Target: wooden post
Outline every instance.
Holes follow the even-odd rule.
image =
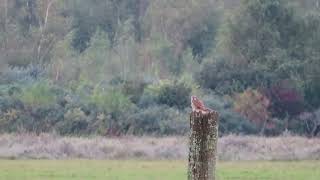
[[[215,175],[216,155],[217,149],[218,131],[218,127],[219,117],[217,112],[211,111],[210,113],[192,112],[190,115],[190,123],[189,146],[189,153],[188,176],[188,180],[215,180]]]

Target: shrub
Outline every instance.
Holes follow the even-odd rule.
[[[139,81],[127,81],[123,83],[121,88],[124,95],[128,96],[133,103],[138,103],[143,93],[143,91],[146,85],[146,83]]]
[[[318,76],[319,79],[313,78],[313,80],[308,80],[310,81],[306,82],[306,86],[304,91],[306,103],[307,101],[312,107],[316,107],[316,108],[320,107],[320,83],[320,79]]]
[[[178,109],[165,106],[154,106],[142,110],[128,117],[129,123],[130,121],[128,132],[126,133],[138,135],[149,134],[160,135],[167,134],[165,135],[175,134],[179,134],[181,135],[186,133],[189,125],[188,120],[188,112],[179,111]]]
[[[14,132],[18,130],[16,126],[14,126],[14,125],[16,121],[19,117],[21,113],[21,111],[12,108],[4,111],[0,111],[0,132],[4,133],[5,132]]]
[[[247,119],[245,117],[233,110],[233,104],[232,99],[228,98],[226,95],[226,97],[222,97],[217,95],[211,91],[207,91],[203,97],[202,98],[205,104],[209,107],[217,111],[218,111],[220,120],[219,125],[219,134],[222,135],[231,134],[229,133],[236,134],[255,134],[258,132],[258,128]]]
[[[130,97],[125,96],[122,92],[114,89],[105,91],[99,88],[95,88],[92,95],[90,97],[90,103],[97,105],[100,109],[105,111],[109,113],[118,114],[122,113],[125,111],[129,110],[133,105],[129,98]]]
[[[265,128],[269,126],[271,126],[270,121],[271,115],[268,109],[270,108],[271,103],[269,99],[257,90],[248,89],[242,93],[236,94],[234,98],[234,109],[241,114],[246,117],[258,127],[261,127],[261,133],[264,133]]]
[[[20,132],[22,131],[39,133],[44,132],[51,132],[58,121],[63,121],[63,114],[64,112],[62,108],[58,106],[42,107],[33,107],[25,108],[21,101],[10,98],[5,100],[0,98],[0,127],[0,132]]]
[[[34,107],[39,107],[48,106],[52,105],[56,103],[56,96],[52,90],[52,89],[51,85],[47,82],[43,81],[40,81],[27,86],[28,87],[24,88],[22,92],[18,97],[24,104]]]
[[[219,125],[219,135],[236,134],[256,134],[259,132],[258,128],[247,119],[239,114],[240,113],[235,112],[231,109],[223,109],[219,111],[219,116],[220,120]]]
[[[151,90],[147,88],[149,87],[145,88],[142,95],[141,96],[139,101],[137,105],[141,108],[145,108],[157,105],[158,98],[158,94],[153,92],[154,91],[151,91]]]
[[[17,130],[29,132],[41,133],[44,132],[51,132],[53,131],[55,126],[58,122],[63,120],[63,110],[56,106],[52,106],[50,107],[42,107],[30,109],[24,109],[23,114],[20,115],[20,116],[15,123],[17,123],[12,127],[17,127],[18,129]]]
[[[7,96],[11,96],[16,95],[20,93],[21,93],[21,88],[19,86],[15,85],[9,85],[5,84],[7,85],[0,85],[0,96],[4,96],[3,97]]]
[[[272,102],[272,106],[271,109],[274,115],[281,118],[285,118],[286,114],[292,117],[298,115],[302,112],[304,111],[305,105],[304,99],[302,94],[295,88],[293,83],[287,80],[284,80],[279,83],[272,86],[270,89],[266,90],[267,94],[269,95]]]
[[[79,108],[74,108],[76,109],[71,109],[67,111],[64,115],[64,120],[57,124],[57,130],[59,133],[64,135],[69,134],[78,134],[76,135],[84,134],[88,134],[87,129],[89,122],[87,121],[87,117],[83,111]]]
[[[160,104],[164,104],[169,106],[172,107],[176,107],[180,109],[182,109],[188,106],[189,105],[189,101],[191,90],[191,88],[186,85],[187,84],[175,82],[171,84],[165,84],[161,87],[159,92],[158,101]]]

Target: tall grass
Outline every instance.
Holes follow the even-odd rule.
[[[185,137],[164,137],[160,138],[144,137],[121,137],[117,138],[95,137],[61,137],[56,135],[42,134],[38,136],[31,134],[22,134],[18,135],[8,134],[0,135],[0,158],[6,158],[19,159],[24,158],[37,159],[41,158],[50,159],[65,159],[74,158],[97,159],[148,159],[152,160],[167,159],[173,160],[174,159],[182,160],[187,158],[188,149],[187,145],[189,140]],[[238,136],[230,135],[219,139],[218,144],[218,156],[220,160],[228,161],[245,160],[320,160],[320,139],[309,139],[304,137],[292,136],[284,136],[268,138],[264,137],[246,136]]]

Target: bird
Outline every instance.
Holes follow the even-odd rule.
[[[211,109],[207,108],[201,100],[195,96],[191,96],[191,103],[192,111],[198,112],[207,113],[211,111]]]

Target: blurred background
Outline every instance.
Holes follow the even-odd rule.
[[[53,133],[61,135],[85,136],[92,135],[106,136],[141,135],[163,136],[172,135],[186,135],[189,129],[190,95],[198,95],[207,106],[220,112],[220,123],[219,132],[221,136],[230,134],[278,136],[286,132],[306,136],[316,136],[320,123],[320,25],[319,0],[143,0],[0,0],[0,133]]]

